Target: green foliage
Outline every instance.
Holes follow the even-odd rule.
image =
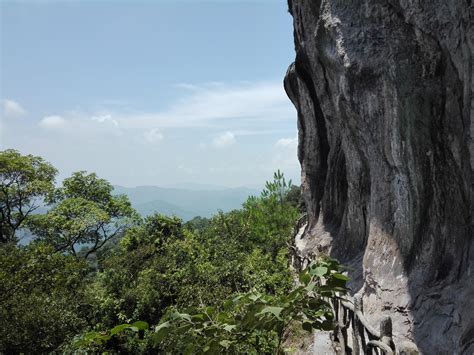
[[[8,244],[0,247],[0,353],[39,353],[53,351],[67,339],[82,331],[87,324],[82,316],[83,308],[83,283],[89,269],[85,262],[75,258],[56,253],[52,247],[44,244],[31,245],[27,247],[19,247]]]
[[[289,333],[291,327],[297,324],[305,331],[334,329],[333,314],[329,299],[342,296],[346,293],[345,285],[346,279],[341,281],[340,266],[333,260],[329,259],[313,265],[299,275],[304,283],[287,294],[275,295],[263,294],[259,292],[252,292],[238,295],[224,302],[223,307],[201,307],[189,313],[182,313],[172,310],[165,316],[150,337],[157,349],[182,353],[207,353],[211,354],[222,353],[282,353],[284,340]],[[325,268],[326,273],[315,272],[318,268]]]
[[[51,198],[54,205],[46,214],[33,216],[28,223],[30,230],[41,240],[45,241],[54,246],[57,251],[70,253],[76,256],[76,246],[81,245],[86,246],[86,250],[83,254],[85,258],[99,249],[112,239],[122,236],[127,229],[136,222],[136,214],[126,196],[112,196],[113,186],[104,179],[100,179],[94,174],[87,174],[83,172],[76,172],[71,177],[64,180],[63,187],[56,190]]]
[[[267,198],[273,198],[277,199],[280,203],[284,202],[293,185],[291,179],[287,182],[282,172],[279,170],[273,174],[273,181],[266,181],[265,188],[262,192],[262,197]]]
[[[288,266],[288,239],[298,215],[298,210],[270,189],[268,194],[259,198],[251,198],[244,204],[243,209],[217,215],[204,223],[199,229],[188,223],[184,228],[179,218],[156,215],[147,217],[140,224],[128,229],[117,248],[100,261],[98,274],[88,291],[92,304],[97,304],[95,323],[109,328],[115,324],[139,319],[153,323],[163,315],[169,306],[195,307],[201,304],[218,305],[229,295],[252,290],[273,294],[290,291],[292,284],[291,275]],[[277,192],[286,194],[280,187]]]
[[[57,173],[56,169],[46,162],[40,157],[29,155],[21,155],[18,151],[12,150],[0,151],[0,243],[11,242],[17,242],[16,234],[17,230],[21,228],[34,211],[38,209],[43,199],[47,197],[54,189],[54,180]]]
[[[154,214],[154,215],[146,217],[141,225],[134,229],[130,229],[129,231],[120,242],[121,247],[128,252],[135,250],[140,247],[146,245],[154,245],[157,249],[153,251],[156,252],[164,246],[168,242],[174,240],[183,238],[182,221],[177,217],[170,217],[158,214]]]
[[[101,260],[99,264],[100,271],[88,288],[88,294],[91,303],[96,305],[95,318],[94,323],[110,326],[122,322],[129,322],[133,319],[141,319],[147,321],[153,321],[160,317],[164,309],[175,301],[179,281],[177,278],[181,271],[180,262],[187,249],[179,218],[154,215],[148,217],[141,223],[128,230],[115,250]]]
[[[221,212],[209,219],[197,217],[184,225],[179,218],[156,214],[143,219],[138,217],[125,196],[113,196],[113,185],[93,174],[79,172],[64,180],[62,187],[53,189],[54,168],[43,167],[49,174],[28,175],[26,180],[43,179],[42,188],[25,188],[30,194],[32,207],[42,197],[51,207],[44,215],[24,216],[23,222],[37,237],[27,248],[8,243],[0,244],[0,352],[24,352],[28,353],[61,351],[67,353],[82,350],[89,352],[144,353],[170,352],[181,353],[279,353],[292,327],[306,329],[326,329],[332,326],[332,315],[328,302],[329,298],[344,295],[347,278],[341,274],[339,265],[331,259],[323,260],[300,275],[301,286],[296,287],[288,265],[288,243],[295,223],[299,216],[298,189],[278,171],[259,197],[250,197],[240,209],[225,213]],[[12,190],[8,190],[8,195],[1,195],[3,207],[10,201]],[[12,150],[9,162],[24,159]]]
[[[298,209],[300,213],[306,213],[306,208],[301,192],[301,187],[299,186],[292,185],[289,189],[289,190],[286,196],[286,200],[289,204]]]
[[[192,231],[196,232],[200,232],[204,230],[209,227],[210,223],[210,219],[201,217],[197,216],[195,217],[184,224],[184,227],[189,230]]]
[[[109,331],[105,332],[90,331],[83,335],[75,338],[72,343],[72,345],[66,345],[63,350],[68,352],[72,352],[77,349],[87,349],[90,351],[98,352],[105,347],[109,347],[116,352],[135,352],[138,350],[144,350],[143,341],[144,332],[149,329],[148,323],[142,321],[138,321],[131,324],[123,324],[116,326]]]
[[[334,316],[329,300],[333,298],[343,296],[346,292],[345,284],[348,278],[341,273],[341,268],[335,260],[327,258],[312,265],[298,276],[302,284],[290,292],[279,295],[270,295],[255,291],[238,295],[226,300],[219,306],[202,306],[188,309],[186,313],[180,313],[173,307],[167,312],[152,332],[147,333],[147,340],[142,341],[142,347],[162,352],[190,354],[199,353],[207,354],[240,353],[256,354],[265,353],[283,354],[283,344],[291,329],[296,325],[306,331],[319,330],[331,330],[334,326]],[[109,340],[114,334],[114,329],[125,329],[128,325],[121,325],[105,333],[86,334],[73,343],[76,349],[95,347],[99,350],[109,349],[103,339]],[[121,342],[126,342],[127,338],[122,338]]]

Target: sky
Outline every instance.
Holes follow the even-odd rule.
[[[243,186],[261,186],[278,168],[299,184],[300,169],[296,154],[296,112],[284,91],[282,81],[287,68],[294,58],[292,20],[287,10],[287,0],[244,0],[68,1],[16,1],[0,0],[1,61],[0,66],[0,150],[13,148],[23,153],[42,156],[60,171],[58,181],[79,170],[94,172],[116,185],[130,186],[149,185],[163,186],[184,183],[198,183],[232,187]]]

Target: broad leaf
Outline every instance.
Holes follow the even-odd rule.
[[[269,313],[273,315],[277,318],[280,319],[280,315],[284,308],[280,307],[268,306],[266,307],[264,307],[258,314],[258,315],[262,315],[267,314]]]
[[[321,278],[322,277],[327,273],[328,269],[328,268],[323,266],[319,266],[314,268],[310,271],[313,275]]]
[[[301,272],[299,275],[299,281],[305,285],[307,285],[311,280],[311,275],[305,272]]]

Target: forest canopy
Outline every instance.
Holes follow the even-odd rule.
[[[297,220],[303,211],[298,189],[279,170],[266,185],[260,196],[250,196],[238,211],[220,212],[208,219],[199,216],[185,223],[177,217],[155,214],[144,218],[134,211],[126,195],[114,195],[112,184],[94,174],[81,171],[64,180],[59,188],[55,186],[56,169],[41,158],[8,150],[0,152],[0,227],[0,352],[11,353],[90,351],[106,351],[140,353],[159,352],[198,353],[280,353],[286,340],[295,329],[332,329],[333,315],[328,299],[345,293],[346,278],[337,262],[328,258],[320,261],[301,273],[297,284],[289,264],[290,238]],[[27,230],[34,236],[29,243],[19,243],[20,230]]]

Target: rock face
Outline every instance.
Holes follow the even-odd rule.
[[[297,243],[301,255],[309,257],[326,252],[352,267],[353,291],[363,295],[365,311],[374,322],[384,315],[392,316],[395,340],[412,340],[423,353],[474,353],[474,256],[473,229],[474,105],[474,3],[469,0],[289,0],[289,10],[293,17],[296,58],[289,68],[285,80],[285,88],[298,113],[299,144],[298,155],[302,169],[302,191],[307,205],[308,221],[303,237]]]

